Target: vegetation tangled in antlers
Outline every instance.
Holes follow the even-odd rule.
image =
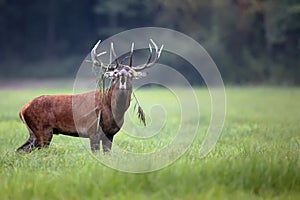
[[[108,83],[107,85],[107,83],[105,74],[107,73],[109,69],[111,69],[115,68],[120,65],[124,65],[122,63],[127,57],[120,63],[118,61],[114,48],[113,43],[111,43],[110,50],[110,59],[109,64],[103,63],[99,58],[99,56],[106,54],[108,52],[105,51],[98,54],[97,55],[96,50],[99,45],[101,41],[100,39],[92,50],[91,54],[92,62],[92,70],[96,76],[96,80],[98,89],[103,91],[99,93],[100,97],[100,101],[102,98],[103,92],[111,86],[112,80],[111,78]],[[163,44],[159,50],[157,46],[155,43],[151,38],[150,40],[154,47],[156,51],[156,56],[154,60],[150,63],[152,56],[152,47],[150,43],[149,46],[150,53],[146,64],[136,68],[132,67],[134,43],[132,43],[131,48],[129,59],[129,67],[139,71],[144,69],[155,64],[160,56],[161,53],[163,48]],[[135,111],[137,107],[137,113],[138,119],[142,122],[145,127],[146,123],[145,114],[136,96],[133,91],[133,96],[135,100],[134,111]],[[101,111],[100,113],[99,111],[98,120],[98,124],[100,121]],[[112,54],[115,58],[114,62],[112,59]],[[135,73],[139,73],[143,74],[141,72],[137,72]]]

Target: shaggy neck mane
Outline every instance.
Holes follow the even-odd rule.
[[[109,89],[106,95],[107,95],[106,101],[105,102],[111,109],[112,114],[116,121],[116,122],[123,121],[124,115],[126,111],[130,105],[130,102],[132,90],[131,89],[125,90],[118,89],[115,85],[112,85]]]

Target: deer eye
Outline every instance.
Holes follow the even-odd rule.
[[[113,75],[117,77],[119,73],[119,72],[120,71],[116,70],[113,72],[115,74]]]

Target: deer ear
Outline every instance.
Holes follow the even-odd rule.
[[[147,76],[147,73],[145,72],[135,72],[134,75],[134,79],[139,79]]]

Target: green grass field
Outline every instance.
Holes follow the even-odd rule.
[[[0,91],[0,199],[125,199],[260,199],[300,199],[300,88],[246,87],[230,87],[226,89],[227,99],[227,113],[225,125],[221,136],[213,151],[204,159],[199,159],[199,149],[210,119],[210,104],[206,89],[195,90],[200,102],[201,121],[197,136],[187,152],[173,164],[158,171],[141,174],[124,173],[104,166],[87,151],[80,139],[59,135],[54,137],[49,148],[35,151],[26,155],[15,153],[15,149],[27,139],[28,135],[26,128],[19,119],[18,112],[22,105],[32,98],[42,94],[54,94],[68,92],[67,90],[57,91],[53,89],[44,90],[18,91]],[[119,132],[115,139],[115,144],[123,148],[138,152],[142,150],[151,151],[168,144],[169,138],[153,139],[148,142],[139,142],[131,139],[123,132]],[[163,102],[163,95],[168,95],[162,90],[146,90],[138,93],[139,99],[148,114],[148,107],[154,102]],[[170,111],[165,126],[161,131],[171,137],[178,120]],[[153,120],[160,118],[155,112],[151,114]],[[186,132],[190,131],[187,124]]]

